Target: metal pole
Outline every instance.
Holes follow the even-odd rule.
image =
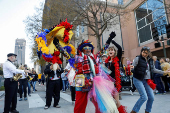
[[[166,58],[167,58],[166,55],[166,51],[164,43],[163,35],[162,34],[161,38],[163,46],[164,56]]]

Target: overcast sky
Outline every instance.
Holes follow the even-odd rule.
[[[33,15],[35,12],[34,8],[39,5],[40,2],[44,2],[46,0],[0,0],[0,40],[1,38],[0,45],[0,63],[4,63],[6,61],[8,52],[9,53],[14,53],[15,47],[15,39],[19,38],[22,39],[24,38],[26,41],[26,51],[25,62],[31,69],[33,66],[33,64],[30,59],[30,55],[31,51],[29,48],[30,43],[25,32],[25,25],[23,22],[24,19],[29,15]]]

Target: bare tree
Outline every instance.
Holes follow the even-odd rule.
[[[119,24],[119,20],[118,18],[119,16],[123,16],[132,10],[123,9],[121,5],[110,2],[107,1],[109,0],[73,0],[74,6],[76,7],[73,7],[69,10],[72,10],[72,12],[76,12],[77,14],[77,15],[73,22],[73,25],[79,25],[82,23],[84,24],[82,25],[89,27],[92,31],[89,35],[95,36],[97,40],[97,47],[100,51],[101,47],[100,39],[103,33],[106,29],[114,26],[115,25]],[[125,19],[128,20],[128,18]]]
[[[35,7],[35,13],[31,16],[27,16],[25,20],[23,21],[25,25],[25,31],[28,37],[30,43],[29,44],[30,47],[32,51],[31,50],[30,57],[32,62],[37,62],[40,66],[41,64],[41,68],[44,64],[45,66],[45,62],[43,58],[39,59],[37,53],[37,45],[35,41],[35,36],[36,38],[37,33],[42,31],[42,17],[44,5],[43,3],[40,3],[39,7]]]
[[[73,7],[74,7],[72,3],[72,0],[46,0],[44,7],[43,14],[43,18],[42,27],[45,28],[49,29],[51,27],[60,23],[60,21],[65,21],[66,17],[67,19],[67,21],[70,22],[73,20],[76,15],[76,13],[71,11],[70,8]]]

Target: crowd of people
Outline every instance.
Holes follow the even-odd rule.
[[[108,39],[105,44],[101,51],[94,55],[94,47],[92,43],[88,41],[84,41],[78,46],[77,50],[77,54],[75,57],[75,64],[74,70],[76,70],[76,75],[72,83],[69,77],[71,72],[73,68],[69,62],[66,67],[62,68],[60,64],[56,64],[48,63],[45,68],[44,73],[37,74],[33,67],[32,70],[28,70],[26,64],[18,69],[11,63],[15,61],[17,55],[12,53],[7,54],[8,60],[4,63],[3,67],[5,82],[5,98],[4,113],[9,113],[10,109],[14,113],[20,113],[16,110],[17,98],[17,89],[19,93],[20,97],[19,101],[22,101],[22,96],[24,93],[24,100],[27,100],[27,94],[31,97],[31,87],[33,94],[36,90],[36,83],[38,80],[38,84],[44,86],[44,82],[46,81],[46,104],[44,109],[48,109],[52,103],[52,97],[54,100],[53,107],[60,108],[59,102],[60,100],[60,91],[62,90],[64,94],[69,87],[71,91],[71,99],[74,106],[74,113],[85,113],[88,100],[89,97],[95,107],[95,112],[98,113],[106,112],[121,113],[127,113],[126,108],[128,106],[123,106],[119,99],[119,94],[122,90],[121,81],[121,69],[124,69],[125,75],[128,76],[133,76],[133,85],[129,91],[133,92],[137,89],[140,95],[140,97],[132,109],[131,113],[137,113],[140,109],[144,102],[147,100],[146,106],[145,113],[151,112],[152,106],[154,99],[154,95],[153,91],[156,87],[157,92],[154,94],[165,94],[169,91],[170,85],[170,65],[169,58],[160,58],[160,60],[155,56],[151,56],[150,47],[143,47],[139,55],[131,62],[128,59],[127,63],[126,68],[124,68],[121,61],[122,57],[122,47],[112,39],[116,36],[115,32],[111,32]],[[13,76],[19,73],[22,75],[17,82],[13,78]],[[110,46],[111,42],[114,46]],[[108,54],[104,54],[106,50]],[[18,84],[19,86],[19,91],[18,89]],[[54,45],[56,46],[54,41]]]

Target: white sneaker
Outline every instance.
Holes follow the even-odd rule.
[[[59,105],[53,107],[60,108],[62,107]]]
[[[40,84],[39,83],[39,85],[40,85]]]
[[[133,92],[130,90],[131,95],[133,95]]]
[[[64,94],[66,91],[63,91]]]

